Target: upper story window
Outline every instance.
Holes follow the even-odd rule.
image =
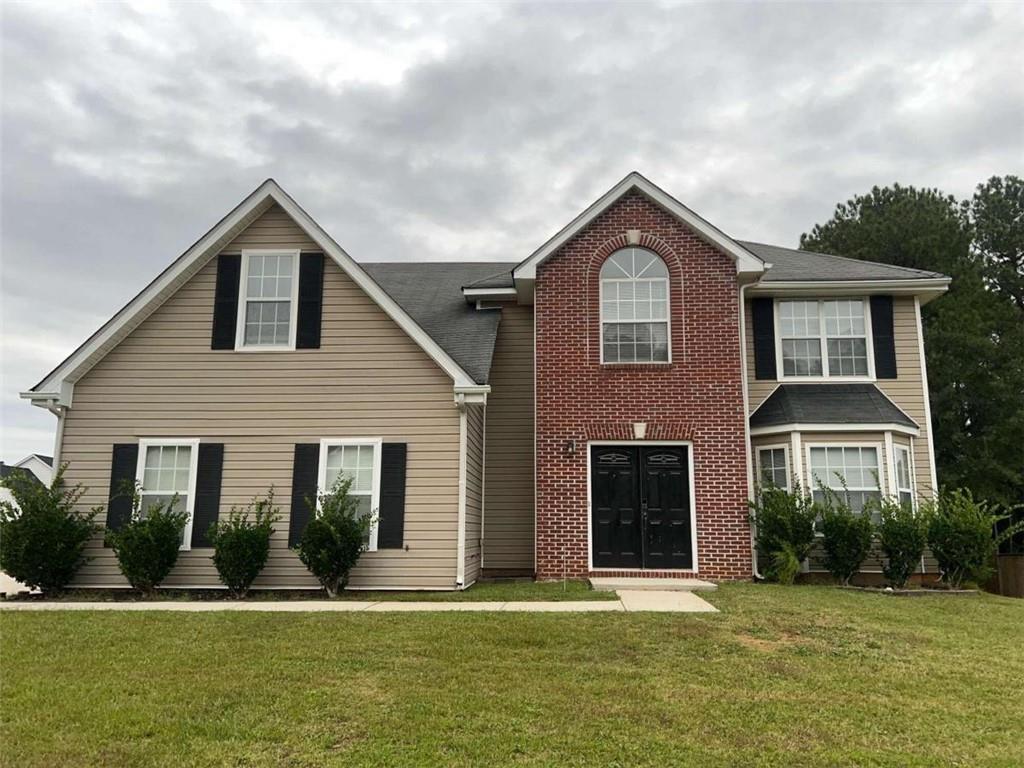
[[[617,251],[606,260],[600,272],[602,347],[602,363],[644,363],[669,361],[669,273],[664,261],[654,253],[642,248],[631,247]]]
[[[778,305],[778,321],[779,357],[782,362],[782,377],[870,377],[872,368],[871,348],[868,342],[869,329],[866,302],[862,299],[832,299],[828,300],[779,300]]]
[[[238,349],[293,349],[295,345],[299,255],[297,251],[244,251],[242,258],[242,273],[237,345]]]

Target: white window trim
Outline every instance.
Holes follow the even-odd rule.
[[[761,451],[781,449],[784,453],[784,463],[786,475],[786,481],[784,486],[784,490],[789,491],[791,487],[791,479],[790,454],[789,445],[782,443],[759,445],[755,446],[756,456],[756,472],[757,480],[759,484],[763,482],[763,478],[761,460]]]
[[[191,551],[191,542],[194,517],[194,512],[198,463],[198,450],[200,442],[200,438],[146,438],[139,440],[136,473],[136,482],[141,486],[143,482],[146,457],[149,448],[156,447],[190,446],[189,487],[187,493],[187,501],[186,510],[188,514],[188,519],[183,534],[183,542],[179,549],[181,551]]]
[[[811,450],[818,448],[876,448],[878,479],[878,488],[854,487],[848,487],[852,491],[878,491],[881,496],[885,496],[885,490],[887,486],[887,474],[885,466],[885,452],[883,443],[874,441],[844,441],[840,442],[814,442],[805,444],[805,462],[807,483],[805,487],[808,493],[812,493],[818,487],[813,475],[811,459]],[[828,482],[829,478],[823,478]]]
[[[252,352],[290,351],[296,349],[300,249],[246,249],[242,251],[239,285],[239,300],[236,324],[236,340],[235,349],[239,351]],[[289,341],[287,345],[246,345],[244,339],[248,299],[247,290],[248,284],[249,260],[251,256],[293,256],[293,268],[290,304]]]
[[[778,381],[811,382],[876,382],[875,365],[873,347],[873,332],[871,321],[870,303],[867,297],[859,296],[838,296],[825,298],[797,297],[774,298],[773,314],[777,376]],[[860,300],[864,309],[866,350],[868,370],[867,375],[829,376],[828,371],[827,337],[825,330],[823,307],[825,301],[854,301]],[[780,304],[787,301],[818,302],[819,334],[818,338],[822,364],[822,375],[816,376],[785,375],[782,353],[782,340],[780,322]]]
[[[598,342],[601,365],[672,365],[672,285],[671,272],[668,268],[668,264],[661,256],[652,250],[638,245],[630,245],[616,250],[603,261],[598,271],[599,293],[599,338]],[[609,323],[642,322],[665,322],[667,337],[667,360],[661,361],[606,361],[604,357],[603,329],[605,324],[604,315],[604,285],[605,281],[628,282],[635,282],[630,278],[609,278],[603,279],[600,274],[608,260],[618,252],[626,249],[637,249],[649,252],[664,264],[669,275],[663,279],[666,286],[666,319],[654,321],[608,321]]]
[[[370,514],[375,518],[369,532],[369,539],[366,552],[377,552],[378,544],[379,510],[380,500],[381,467],[383,438],[322,438],[320,442],[318,476],[317,508],[316,513],[320,515],[320,507],[319,496],[329,490],[326,486],[327,456],[329,447],[342,446],[363,446],[368,445],[374,447],[373,469]]]

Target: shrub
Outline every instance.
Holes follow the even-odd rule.
[[[359,514],[357,499],[349,495],[351,480],[340,476],[330,491],[319,495],[319,513],[309,522],[296,549],[299,558],[320,582],[330,597],[335,597],[347,585],[349,573],[365,548],[365,540],[373,521],[373,516]],[[312,508],[317,507],[313,500],[307,498],[307,504]]]
[[[927,517],[927,544],[937,560],[944,581],[956,589],[966,581],[978,583],[985,581],[991,574],[993,556],[1000,542],[1018,532],[1023,526],[1010,526],[996,537],[994,530],[996,524],[1008,518],[1011,512],[998,512],[999,507],[986,501],[976,501],[968,489],[957,489],[942,492],[935,501],[928,500],[921,506]]]
[[[855,513],[846,501],[846,494],[840,495],[830,489],[824,488],[826,500],[822,510],[823,547],[825,552],[824,562],[827,569],[841,584],[848,585],[851,579],[857,572],[870,551],[873,537],[873,527],[868,507],[861,513]]]
[[[140,497],[137,488],[132,490],[133,500],[133,510],[130,520],[119,530],[107,532],[106,543],[112,547],[121,571],[132,587],[149,597],[169,573],[178,558],[184,530],[188,520],[188,512],[174,509],[178,500],[176,493],[168,502],[155,503],[142,514]]]
[[[798,486],[791,492],[773,487],[760,488],[756,501],[752,503],[755,513],[757,546],[768,555],[769,564],[764,573],[766,578],[776,580],[784,584],[793,584],[801,562],[806,559],[813,545],[815,536],[815,522],[818,512],[818,505]]]
[[[919,564],[927,542],[927,521],[925,516],[914,511],[912,505],[899,502],[897,498],[889,497],[876,503],[879,519],[876,533],[885,561],[883,572],[888,583],[892,586],[898,588],[904,587]]]
[[[271,486],[265,499],[255,498],[243,511],[233,506],[226,520],[221,520],[211,525],[208,536],[214,548],[213,561],[222,582],[234,598],[245,598],[251,585],[268,560],[270,541],[274,523],[279,519],[278,510],[274,505],[274,490]]]
[[[100,506],[83,513],[77,512],[74,507],[86,490],[81,484],[66,489],[63,478],[67,464],[59,468],[49,489],[27,471],[12,472],[3,482],[3,486],[9,489],[15,501],[0,501],[0,568],[19,581],[46,594],[58,593],[69,583],[85,559],[83,549],[98,527],[92,521],[104,508]]]

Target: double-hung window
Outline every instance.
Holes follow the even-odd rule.
[[[853,511],[861,512],[868,500],[881,498],[879,460],[879,448],[875,446],[830,446],[809,446],[808,454],[812,492],[815,501],[824,501],[826,497],[825,488],[829,488],[847,502]]]
[[[779,300],[778,305],[778,332],[782,377],[869,377],[871,369],[867,304],[863,299],[835,299],[831,300]]]
[[[293,349],[295,345],[299,256],[298,251],[243,251],[240,305],[238,316],[237,349],[271,350]]]
[[[911,464],[910,452],[908,448],[901,446],[894,446],[894,469],[897,492],[900,503],[907,506],[913,506],[913,494]]]
[[[654,253],[642,248],[630,247],[615,252],[604,263],[600,272],[600,292],[602,340],[601,354],[603,363],[657,363],[669,361],[669,273],[664,261]]]
[[[140,514],[143,518],[156,505],[167,505],[173,501],[175,510],[188,512],[189,518],[183,534],[181,549],[190,549],[198,458],[198,439],[182,440],[140,440],[136,479],[139,484]]]
[[[758,449],[758,463],[760,480],[764,486],[773,487],[785,490],[789,489],[787,450],[784,446],[762,448]]]
[[[348,494],[358,502],[356,509],[360,514],[377,516],[379,509],[382,441],[378,439],[326,439],[321,441],[319,477],[319,488],[321,492],[330,492],[341,477],[351,481]],[[365,540],[369,551],[377,550],[377,523],[375,519]]]

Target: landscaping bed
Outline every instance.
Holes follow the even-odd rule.
[[[337,600],[368,601],[450,601],[455,602],[478,601],[516,601],[617,600],[616,593],[593,590],[586,581],[572,580],[565,582],[536,582],[528,580],[480,581],[462,591],[376,591],[348,590],[341,593],[335,598],[328,598],[323,590],[252,590],[244,600],[250,602],[268,601]],[[152,596],[146,597],[135,591],[126,589],[69,589],[52,598],[36,594],[23,593],[7,597],[6,600],[33,601],[94,602],[234,601],[226,589],[210,590],[158,589]]]

